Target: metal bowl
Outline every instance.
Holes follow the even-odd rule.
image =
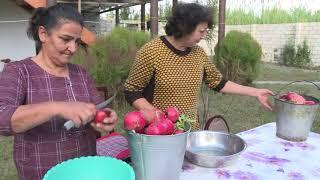
[[[187,142],[187,147],[185,156],[190,162],[200,166],[214,168],[227,166],[231,164],[236,160],[240,153],[246,149],[246,145],[245,141],[236,135],[226,133],[209,131],[198,131],[196,132],[192,132],[188,135]]]

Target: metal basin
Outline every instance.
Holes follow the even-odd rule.
[[[236,135],[226,133],[209,131],[196,131],[198,132],[193,132],[188,135],[187,142],[187,147],[185,156],[190,162],[200,166],[214,168],[227,166],[231,164],[237,159],[240,153],[246,149],[246,145],[245,141]]]

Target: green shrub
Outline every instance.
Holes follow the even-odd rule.
[[[311,52],[308,45],[306,40],[304,40],[302,44],[298,44],[296,48],[294,44],[291,39],[289,42],[285,44],[284,48],[281,55],[282,57],[282,62],[283,64],[288,66],[303,67],[309,67],[309,66],[311,62],[310,54]]]
[[[288,41],[285,45],[281,54],[282,59],[282,63],[285,65],[290,66],[292,63],[294,59],[296,54],[296,50],[294,44],[292,40]]]
[[[217,66],[225,78],[229,79],[229,80],[237,82],[241,84],[250,84],[253,80],[257,78],[259,70],[259,65],[261,62],[262,51],[260,46],[258,42],[248,33],[241,32],[237,31],[230,31],[218,47],[218,44],[215,48],[215,55],[214,59]]]
[[[142,47],[150,39],[149,35],[143,32],[138,31],[134,31],[123,28],[115,28],[111,33],[97,39],[96,43],[86,49],[82,49],[77,52],[73,59],[73,62],[83,65],[90,73],[97,86],[106,86],[111,93],[117,90],[122,90],[122,86],[124,82],[127,77],[132,63],[138,49]]]
[[[297,47],[297,52],[295,58],[295,64],[299,67],[305,67],[309,66],[309,65],[311,61],[310,54],[311,52],[308,45],[307,46],[307,42],[305,39],[302,44],[302,46],[300,43]]]

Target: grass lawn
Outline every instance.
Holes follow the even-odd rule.
[[[260,69],[260,73],[257,79],[255,80],[260,81],[286,81],[305,80],[316,81],[320,81],[320,69],[314,70],[306,70],[298,68],[282,66],[275,65],[273,64],[266,63],[262,65]]]
[[[266,123],[275,121],[275,117],[274,113],[263,109],[258,103],[255,98],[234,95],[216,94],[210,91],[209,102],[209,114],[212,115],[220,114],[224,116],[230,125],[232,133],[236,133],[250,129]],[[283,81],[306,80],[320,80],[320,73],[316,71],[303,70],[294,68],[287,68],[266,64],[258,80],[279,80]],[[16,180],[17,179],[16,171],[12,159],[12,137],[0,137],[0,180]],[[292,85],[282,91],[290,91],[303,92],[320,98],[320,92],[313,85]],[[122,101],[114,102],[114,107],[118,112],[120,119],[123,119],[123,115],[131,109],[130,106]],[[278,92],[284,85],[259,84],[257,87],[269,88],[275,92]],[[313,125],[312,131],[320,133],[320,114],[319,112]],[[117,130],[121,131],[122,122],[120,122]],[[273,102],[272,97],[269,101]]]
[[[13,150],[12,146],[13,142],[13,138],[11,137],[6,137],[0,136],[0,180],[14,180],[18,179],[16,173],[16,169],[12,159]]]
[[[255,98],[242,96],[222,94],[219,93],[210,95],[209,100],[209,113],[212,117],[212,115],[220,114],[224,116],[230,126],[232,133],[236,133],[250,129],[266,123],[275,121],[275,114],[271,111],[266,110],[260,106],[258,102]],[[294,85],[287,88],[284,92],[289,90],[299,92],[304,92],[310,95],[313,95],[320,98],[320,92],[314,86],[304,85]],[[318,113],[316,117],[315,121],[313,125],[312,131],[320,133],[320,113]],[[264,85],[260,85],[257,87],[263,88],[267,88],[277,92],[284,85],[271,85],[268,84]],[[270,101],[273,104],[273,100],[271,96]]]

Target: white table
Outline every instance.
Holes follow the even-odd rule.
[[[292,142],[281,139],[276,136],[276,123],[269,123],[250,130],[237,134],[245,140],[248,146],[246,150],[241,154],[235,163],[230,166],[219,168],[204,168],[190,163],[186,161],[184,162],[183,169],[180,176],[180,180],[214,180],[216,179],[257,180],[313,180],[320,179],[320,134],[311,132],[306,142]]]

